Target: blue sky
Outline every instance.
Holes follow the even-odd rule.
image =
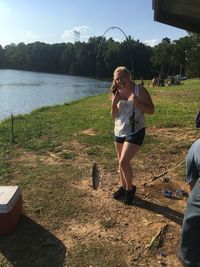
[[[98,36],[102,36],[106,30],[112,27],[119,27],[127,36],[129,35],[135,40],[152,45],[160,42],[163,38],[168,37],[172,40],[176,40],[187,35],[187,31],[153,21],[152,0],[126,0],[122,1],[112,0],[0,0],[0,44],[4,47],[6,44],[24,42],[25,44],[37,41],[48,43],[74,42],[75,38],[74,31],[80,32],[79,41],[87,41],[89,37]],[[123,41],[125,37],[121,31],[115,28],[108,31],[105,36],[107,38],[112,37],[114,40]]]

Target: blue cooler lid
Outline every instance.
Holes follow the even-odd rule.
[[[19,187],[17,186],[0,186],[0,214],[3,213],[7,213],[12,210],[12,209],[19,198],[20,194],[21,196],[21,191]]]

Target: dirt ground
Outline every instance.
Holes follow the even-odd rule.
[[[81,182],[73,185],[84,192],[82,202],[90,203],[91,207],[91,220],[86,220],[86,223],[80,224],[74,221],[71,222],[67,232],[64,231],[55,233],[66,245],[69,250],[72,250],[79,242],[84,244],[107,240],[114,246],[123,248],[121,252],[125,259],[127,266],[149,266],[153,267],[162,266],[177,267],[181,266],[177,258],[182,220],[187,198],[174,196],[169,198],[163,195],[162,190],[168,189],[174,192],[179,188],[187,192],[187,187],[184,181],[184,177],[178,177],[185,163],[186,149],[181,151],[175,156],[159,158],[161,165],[155,164],[155,160],[158,155],[153,155],[151,160],[147,157],[137,157],[133,161],[133,169],[136,174],[134,178],[134,183],[137,187],[136,197],[133,206],[126,206],[121,202],[112,199],[112,194],[119,186],[118,174],[109,173],[104,171],[99,164],[100,178],[100,185],[97,190],[93,190],[91,184],[91,179],[87,176]],[[191,143],[198,138],[193,131],[185,133],[178,129],[155,129],[148,129],[156,135],[161,135],[168,136],[179,141],[186,140]],[[83,163],[83,159],[86,165],[91,165],[90,161],[86,155],[82,155],[83,157],[79,159],[79,163]],[[173,166],[169,168],[172,162],[176,162]],[[123,266],[117,263],[116,259],[116,266]],[[92,134],[89,130],[86,134]]]
[[[125,206],[122,201],[117,201],[112,198],[112,193],[119,187],[119,182],[118,173],[109,172],[97,161],[100,177],[100,187],[96,190],[92,189],[91,168],[93,161],[78,143],[73,142],[69,144],[65,144],[65,148],[70,147],[75,151],[79,151],[79,157],[69,163],[83,170],[84,176],[80,181],[74,181],[72,186],[82,191],[82,198],[76,200],[82,202],[87,206],[87,210],[81,223],[75,218],[71,220],[66,218],[62,223],[62,227],[52,231],[55,241],[48,235],[47,239],[41,241],[39,237],[35,245],[37,246],[41,243],[43,247],[51,247],[52,243],[57,244],[58,251],[56,253],[65,258],[62,262],[53,263],[53,259],[49,258],[49,265],[44,264],[40,262],[36,264],[29,262],[30,265],[15,262],[11,255],[12,251],[6,247],[6,238],[0,240],[5,242],[1,259],[1,266],[67,266],[110,267],[109,265],[93,265],[88,262],[88,264],[75,264],[69,257],[78,246],[100,243],[110,244],[112,247],[119,248],[120,254],[120,258],[123,258],[123,264],[116,259],[116,265],[111,265],[124,267],[128,266],[148,266],[155,267],[160,266],[177,267],[181,266],[177,258],[182,220],[187,200],[187,198],[174,196],[169,198],[163,195],[162,190],[168,189],[174,192],[179,188],[187,192],[187,187],[184,182],[183,171],[187,149],[179,147],[178,152],[171,155],[164,151],[159,155],[154,153],[149,158],[149,154],[140,156],[140,152],[133,161],[134,183],[137,187],[136,197],[132,206]],[[184,141],[191,143],[199,137],[196,131],[187,131],[187,134],[182,133],[181,129],[163,129],[153,128],[148,130],[154,135],[170,136],[173,140]],[[49,165],[64,164],[57,154],[51,154],[47,156],[36,156],[27,152],[18,157],[18,161],[28,159],[31,167],[38,162],[38,157]],[[23,224],[28,223],[33,228],[33,223],[30,218],[25,218],[19,227],[23,228]],[[90,135],[94,134],[92,130],[89,130],[84,133]],[[37,229],[43,224],[42,219],[38,223]],[[11,242],[14,237],[10,236],[8,241]],[[12,259],[12,263],[8,264],[8,259]],[[52,251],[55,250],[53,245]]]
[[[177,178],[170,175],[168,184],[163,184],[160,179],[152,183],[148,186],[143,186],[144,180],[135,181],[137,188],[136,197],[133,206],[125,206],[122,202],[118,202],[112,199],[113,188],[117,188],[118,182],[116,178],[114,179],[112,175],[107,174],[102,177],[100,188],[96,191],[92,190],[88,180],[83,180],[81,184],[75,185],[82,188],[85,191],[84,200],[92,203],[92,217],[96,218],[96,221],[89,221],[84,224],[79,224],[75,222],[70,223],[69,231],[65,233],[58,231],[56,234],[66,245],[68,249],[72,249],[77,242],[89,243],[106,240],[110,242],[115,246],[124,247],[122,252],[126,259],[127,266],[180,266],[176,257],[184,208],[186,203],[186,199],[167,198],[162,195],[161,190],[165,188],[172,190],[179,188],[183,188],[183,184],[175,183],[171,181]],[[140,177],[140,172],[137,176]]]

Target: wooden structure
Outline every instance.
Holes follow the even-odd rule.
[[[163,23],[193,32],[200,33],[200,0],[152,0],[153,7],[154,13],[154,19],[155,21]]]

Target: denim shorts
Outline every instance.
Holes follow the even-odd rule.
[[[122,137],[114,136],[114,141],[118,143],[122,143],[126,142],[136,144],[141,146],[143,143],[145,135],[145,128],[142,128],[142,129],[134,133],[132,133],[126,136],[127,137]]]

